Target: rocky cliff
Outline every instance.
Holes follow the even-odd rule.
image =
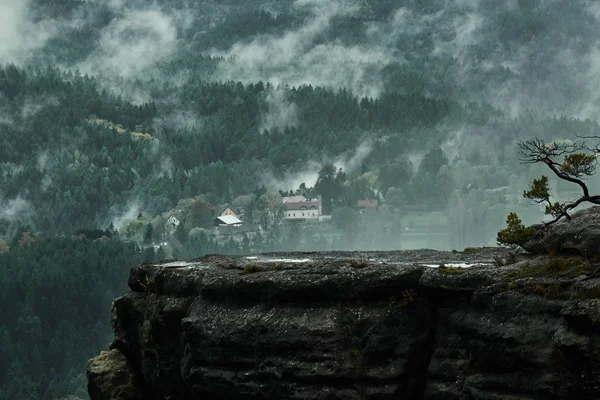
[[[113,302],[112,319],[115,338],[108,351],[90,361],[88,368],[89,392],[92,399],[512,399],[600,399],[600,267],[591,260],[576,256],[568,258],[547,257],[513,259],[505,249],[471,249],[465,253],[424,251],[381,253],[272,254],[249,257],[210,256],[189,262],[171,262],[133,267],[129,281],[131,292]]]

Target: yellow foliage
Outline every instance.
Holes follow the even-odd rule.
[[[132,238],[137,235],[139,236],[142,235],[146,224],[145,220],[135,219],[137,220],[133,220],[122,229],[121,232],[123,234],[128,238]]]
[[[112,122],[105,119],[98,118],[93,115],[87,118],[87,124],[97,125],[101,125],[118,133],[125,133],[126,129],[120,124],[116,124]],[[134,139],[139,139],[152,140],[153,138],[151,134],[144,132],[139,132],[135,131],[130,133]]]
[[[27,247],[37,242],[36,238],[35,238],[31,232],[23,232],[22,236],[18,243],[20,247]]]
[[[152,135],[151,135],[148,133],[136,132],[132,132],[132,136],[137,139],[142,139],[149,140],[153,139]]]
[[[597,159],[596,155],[581,153],[569,154],[569,155],[565,157],[564,162],[560,165],[561,172],[574,176],[591,175],[595,172],[595,163]]]

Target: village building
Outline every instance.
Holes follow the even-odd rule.
[[[238,218],[238,217],[237,213],[232,210],[232,209],[228,207],[221,211],[220,216],[232,216]]]
[[[312,219],[317,220],[322,216],[322,206],[320,198],[311,199],[307,199],[302,195],[296,196],[284,197],[282,201],[286,207],[284,219],[289,220],[308,220]]]
[[[378,200],[358,200],[357,202],[357,206],[361,214],[367,211],[368,210],[373,210],[377,211],[379,206],[379,204]]]
[[[229,226],[242,225],[242,221],[236,217],[231,215],[223,215],[225,216],[220,216],[215,218],[214,223],[217,226]]]
[[[252,240],[256,237],[258,233],[262,233],[262,228],[259,226],[248,224],[242,224],[240,225],[221,225],[216,227],[214,232],[215,238],[218,242],[222,242],[227,241],[231,239],[238,243],[242,243],[245,238]]]
[[[307,198],[305,196],[301,195],[294,195],[296,196],[292,196],[284,197],[283,196],[282,201],[284,204],[291,203],[297,203],[306,202],[307,200]]]
[[[165,230],[168,234],[173,235],[177,229],[180,224],[180,221],[174,215],[170,215],[167,219],[165,223]]]

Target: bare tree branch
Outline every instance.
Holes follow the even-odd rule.
[[[591,139],[597,142],[599,142],[595,147],[588,147],[586,144],[584,149],[595,154],[599,154],[600,153],[600,136],[593,135],[591,136],[577,135],[575,136],[581,139],[587,140]]]
[[[579,178],[583,176],[589,176],[593,174],[595,170],[595,157],[594,163],[578,169],[573,169],[565,168],[565,163],[556,161],[556,158],[565,157],[576,154],[581,151],[587,150],[583,144],[578,142],[572,143],[563,142],[565,143],[555,142],[547,143],[541,139],[536,138],[518,143],[519,150],[518,151],[519,160],[523,163],[527,164],[534,163],[543,163],[547,165],[558,178],[580,185],[584,197],[589,197],[589,190],[586,184]]]
[[[525,227],[515,213],[510,213],[507,219],[507,228],[503,229],[498,232],[497,240],[499,244],[511,246],[523,246],[535,235],[548,231],[548,227],[564,218],[571,219],[569,212],[583,203],[590,203],[600,205],[600,195],[590,195],[588,188],[582,179],[595,173],[600,153],[600,143],[595,148],[590,148],[583,142],[553,142],[547,143],[541,139],[536,138],[519,142],[517,154],[520,162],[526,164],[543,163],[559,178],[577,185],[583,190],[583,196],[573,201],[560,203],[551,201],[547,175],[532,181],[529,190],[523,191],[523,196],[539,204],[545,204],[545,214],[552,216],[552,220],[543,224],[543,230],[537,230],[533,227]],[[583,139],[595,139],[600,141],[600,137],[590,137],[578,136]]]

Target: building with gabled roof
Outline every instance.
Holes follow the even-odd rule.
[[[238,219],[238,218],[231,215],[226,215],[222,216],[216,217],[214,221],[215,225],[219,226],[236,225],[241,225],[242,221]]]
[[[228,207],[227,207],[221,211],[220,216],[226,216],[228,215],[233,216],[237,218],[238,216],[236,212],[234,212],[232,208]]]
[[[180,221],[175,216],[171,214],[167,219],[165,223],[165,231],[170,234],[172,235],[176,231],[178,226],[180,225]]]
[[[303,196],[291,196],[284,198],[284,203],[286,207],[285,216],[285,220],[294,220],[317,219],[322,215],[322,209],[321,202],[319,198],[308,200]]]

